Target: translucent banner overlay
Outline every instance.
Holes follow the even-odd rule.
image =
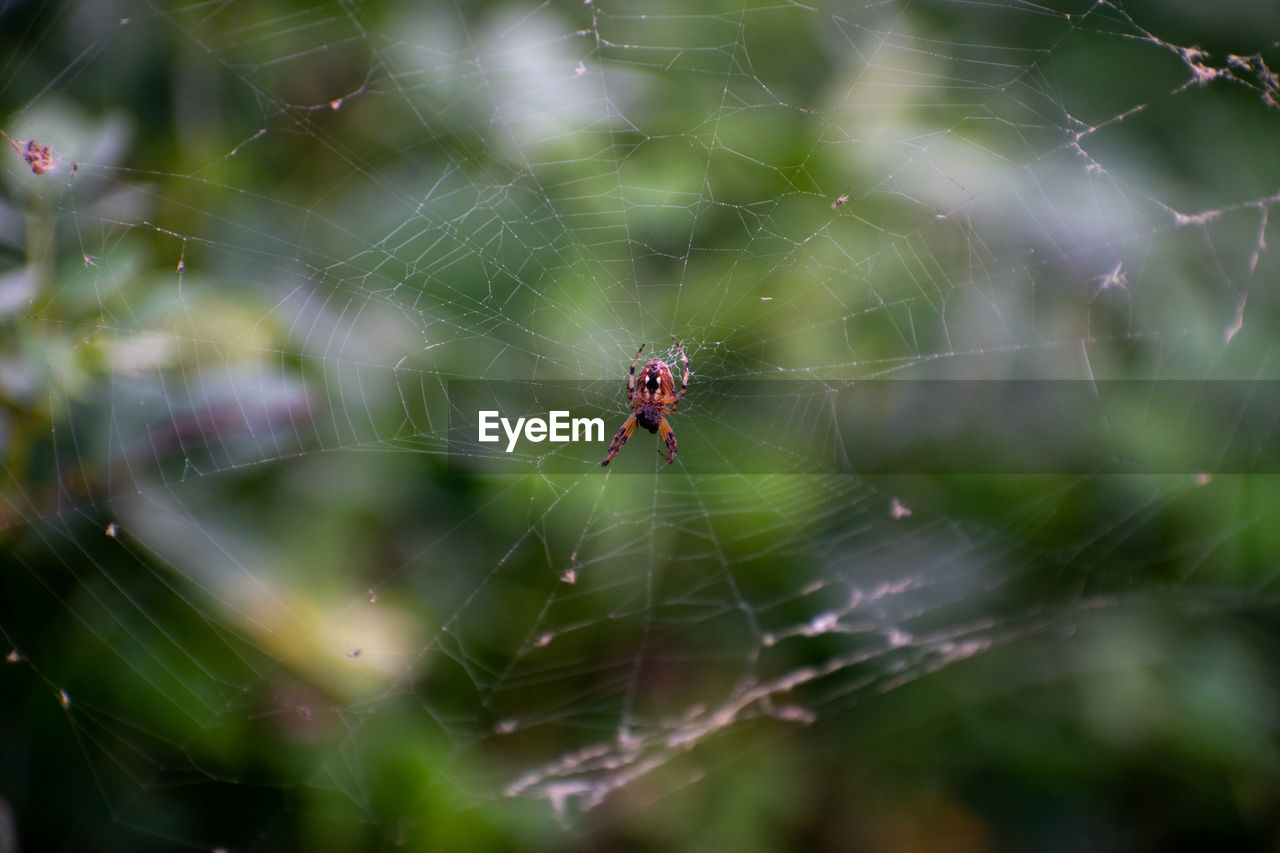
[[[605,471],[647,473],[668,468],[709,474],[844,473],[867,475],[954,474],[1217,474],[1280,473],[1280,381],[1172,380],[1069,381],[1065,380],[868,380],[845,382],[736,380],[695,382],[668,421],[679,443],[676,461],[668,467],[662,438],[638,428]],[[623,383],[615,380],[588,382],[449,381],[449,466],[460,471],[502,474],[570,474],[599,469],[614,435],[630,414]],[[496,441],[480,441],[482,422]]]

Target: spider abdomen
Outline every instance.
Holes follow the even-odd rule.
[[[661,359],[654,359],[647,363],[642,370],[639,384],[635,392],[642,402],[649,404],[658,403],[672,396],[674,392],[674,379],[668,366]]]

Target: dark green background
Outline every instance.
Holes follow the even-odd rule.
[[[9,3],[0,5],[0,129],[66,156],[58,170],[35,176],[11,147],[0,149],[0,630],[10,658],[0,672],[0,849],[1273,850],[1279,842],[1276,595],[1280,489],[1271,475],[1188,465],[1206,447],[1229,447],[1269,471],[1276,453],[1261,388],[1278,375],[1274,204],[1280,191],[1280,14],[1271,3],[564,3]],[[612,432],[628,414],[621,386],[636,346],[671,363],[682,339],[695,373],[673,422],[682,447],[673,466],[638,432],[611,467],[544,465],[503,477],[449,465],[449,381],[585,382]],[[1126,394],[1107,407],[1108,450],[1155,461],[1144,475],[1091,474],[1089,449],[1038,404],[1023,401],[1048,461],[1070,449],[1071,466],[1034,475],[965,473],[963,461],[1029,452],[1004,429],[940,430],[938,422],[856,421],[887,446],[907,431],[918,449],[870,477],[825,454],[853,442],[829,396],[779,388],[853,388],[873,380],[1134,380],[1175,395]],[[1203,387],[1227,394],[1220,406],[1181,391]]]

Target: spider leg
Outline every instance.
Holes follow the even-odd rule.
[[[667,461],[672,463],[677,452],[677,442],[674,432],[668,423],[665,417],[659,419],[659,430],[668,450]]]
[[[642,343],[639,348],[631,364],[627,384],[627,397],[629,404],[632,400],[634,395],[635,385],[635,367],[640,355],[646,345]]]
[[[616,455],[629,438],[634,431],[636,426],[636,414],[634,411],[626,420],[615,435],[610,446],[607,458],[601,463],[602,467],[607,466]]]
[[[671,341],[676,341],[676,349],[680,354],[680,360],[685,362],[685,375],[680,380],[680,391],[676,391],[676,395],[671,404],[672,410],[676,410],[676,402],[680,401],[680,398],[685,396],[685,389],[689,387],[689,356],[685,355],[685,345],[673,337]]]
[[[676,405],[687,389],[690,375],[690,362],[684,350],[681,342],[674,339],[679,353],[685,367],[680,388],[675,394],[670,404],[671,411],[675,410]]]

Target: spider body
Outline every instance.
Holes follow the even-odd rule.
[[[680,388],[676,390],[675,379],[670,367],[661,359],[652,359],[643,366],[637,384],[636,365],[645,345],[640,346],[630,367],[626,389],[632,412],[614,437],[607,457],[601,464],[607,466],[633,433],[637,425],[651,433],[661,433],[667,449],[667,462],[672,463],[677,452],[677,441],[665,416],[674,412],[680,399],[686,391],[690,374],[689,361],[680,342],[675,342],[684,367]]]
[[[656,433],[663,419],[664,415],[662,408],[654,405],[646,404],[635,410],[635,414],[637,426],[645,429],[651,434]],[[664,364],[662,368],[667,368]]]

